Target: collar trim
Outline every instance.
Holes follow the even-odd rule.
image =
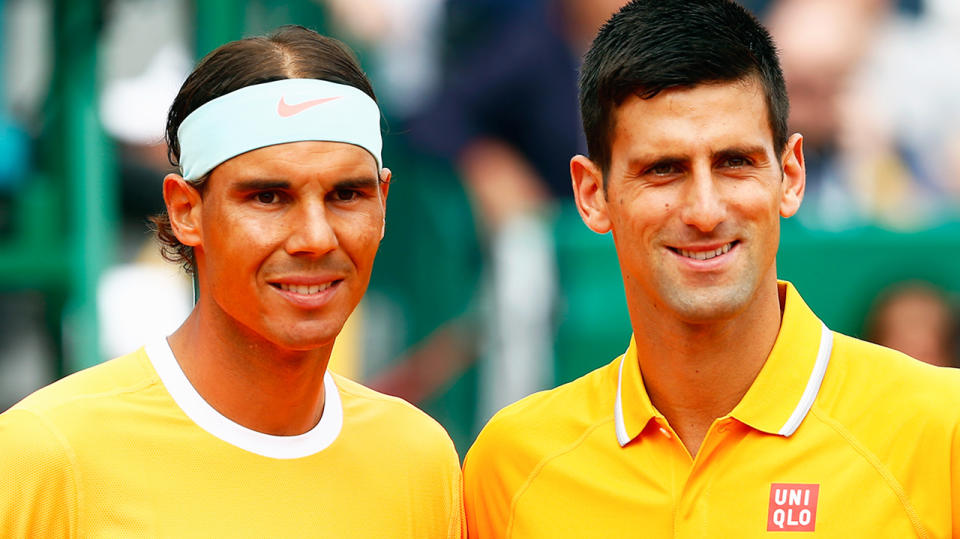
[[[818,394],[831,356],[833,344],[833,334],[825,324],[821,324],[821,337],[816,361],[802,396],[796,407],[787,421],[777,433],[788,438],[794,433],[809,412]]]
[[[320,420],[316,426],[306,433],[290,436],[279,436],[262,433],[243,426],[222,415],[202,398],[187,378],[176,359],[166,339],[162,338],[145,345],[146,354],[174,402],[195,424],[208,433],[229,444],[252,453],[275,459],[295,459],[309,456],[324,450],[334,442],[340,433],[343,422],[343,411],[340,395],[330,371],[325,372],[323,384],[325,393],[324,409]]]
[[[621,396],[622,390],[622,376],[624,363],[628,354],[624,354],[621,358],[618,373],[618,378],[617,387],[614,410],[615,418],[615,429],[618,442],[622,448],[631,441],[626,429],[622,408],[622,400]]]
[[[834,337],[833,332],[811,313],[790,283],[781,283],[786,287],[787,305],[784,315],[784,324],[790,324],[788,336],[783,327],[770,357],[777,356],[776,348],[786,346],[781,341],[788,343],[807,342],[791,353],[800,353],[805,359],[795,356],[791,358],[792,369],[785,364],[775,368],[775,376],[761,372],[742,401],[730,415],[760,431],[787,437],[796,431],[811,409],[821,388],[832,352]],[[635,431],[632,435],[625,421],[623,386],[625,382],[624,368],[629,358],[633,358],[627,368],[638,368],[632,342],[631,346],[619,361],[616,395],[614,405],[615,432],[618,444],[623,448],[637,436],[651,417],[660,416],[648,401],[641,383],[636,392],[631,386],[627,401]],[[790,410],[790,403],[781,398],[772,410],[766,405],[761,406],[756,397],[748,400],[747,396],[758,391],[770,396],[770,391],[785,391],[791,400],[797,397],[796,405]],[[797,372],[794,360],[813,367],[808,374]],[[820,337],[815,359],[811,341],[819,325]],[[627,372],[627,382],[632,385],[633,373]],[[765,369],[774,368],[769,357]],[[779,362],[788,358],[782,357]]]

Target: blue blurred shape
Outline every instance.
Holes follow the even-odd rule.
[[[26,178],[29,170],[29,158],[30,140],[26,131],[8,116],[0,113],[0,192],[12,192],[22,185]]]

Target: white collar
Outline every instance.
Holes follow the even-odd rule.
[[[338,389],[329,371],[324,374],[325,401],[322,415],[318,424],[306,433],[290,436],[279,436],[262,433],[243,426],[222,415],[203,399],[186,377],[165,338],[145,344],[145,350],[150,361],[170,395],[183,412],[199,427],[217,438],[234,446],[262,456],[279,459],[295,459],[312,455],[326,448],[335,441],[341,430],[343,422],[343,409]]]

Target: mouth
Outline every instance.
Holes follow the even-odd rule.
[[[712,259],[727,253],[732,249],[736,247],[741,241],[735,240],[719,247],[707,249],[700,249],[694,250],[668,246],[668,249],[682,257],[700,261],[704,261]]]
[[[316,295],[330,288],[340,282],[342,280],[336,280],[318,284],[305,285],[284,283],[268,283],[272,286],[280,290],[300,295]]]

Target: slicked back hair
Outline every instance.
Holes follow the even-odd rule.
[[[350,49],[338,40],[321,35],[303,26],[283,26],[270,35],[246,38],[228,43],[216,49],[203,58],[183,84],[168,113],[166,132],[169,159],[172,165],[179,166],[180,146],[177,130],[188,115],[207,102],[244,87],[290,78],[312,78],[352,86],[364,92],[376,101],[374,90]],[[174,235],[166,211],[151,217],[164,258],[182,265],[189,274],[196,270],[193,247],[182,244]],[[202,194],[208,175],[191,183]]]
[[[782,153],[787,141],[788,97],[776,50],[768,31],[745,9],[731,0],[633,0],[624,6],[602,26],[585,57],[579,80],[580,109],[590,159],[599,165],[605,177],[609,169],[616,108],[632,94],[647,100],[668,89],[693,87],[701,84],[741,81],[754,77],[761,83],[767,103],[768,118],[778,158]]]

